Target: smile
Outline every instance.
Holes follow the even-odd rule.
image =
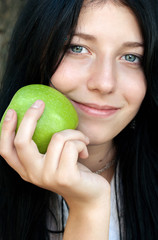
[[[97,117],[102,117],[104,118],[109,117],[117,112],[120,108],[112,106],[104,105],[106,106],[100,106],[96,104],[86,103],[81,103],[74,101],[72,101],[72,102],[76,108],[89,115]]]

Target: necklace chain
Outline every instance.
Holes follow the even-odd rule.
[[[93,173],[100,174],[111,167],[115,164],[115,159],[113,159],[113,160],[108,162],[102,169],[100,169]]]

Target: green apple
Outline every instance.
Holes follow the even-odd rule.
[[[2,118],[0,125],[0,133],[1,131],[1,127],[7,111],[9,109],[14,109],[17,113],[18,119],[16,132],[22,120],[25,113],[30,106],[37,100],[43,100],[45,103],[45,107],[44,112],[38,121],[34,134],[32,139],[33,139],[41,153],[45,153],[51,138],[54,133],[67,129],[75,129],[78,124],[78,116],[73,105],[65,96],[55,89],[51,87],[39,84],[33,84],[23,87],[17,91],[13,97]]]

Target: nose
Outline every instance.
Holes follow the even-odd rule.
[[[103,60],[98,60],[94,63],[93,68],[90,75],[87,83],[89,91],[90,90],[97,91],[103,94],[106,94],[111,93],[114,91],[116,84],[116,73],[115,64],[112,59],[105,59]]]

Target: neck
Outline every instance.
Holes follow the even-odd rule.
[[[107,142],[106,144],[98,145],[89,145],[88,147],[89,157],[86,159],[79,159],[79,162],[86,166],[87,167],[93,172],[95,172],[100,169],[104,168],[104,167],[106,164],[114,159],[115,159],[115,155],[116,153],[115,148],[112,142]],[[106,170],[101,174],[106,180],[110,182],[112,177],[114,173],[114,166],[112,166],[112,167]]]

